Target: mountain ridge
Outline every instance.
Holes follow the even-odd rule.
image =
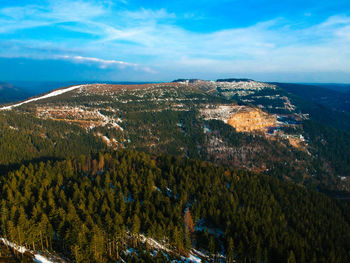
[[[309,105],[292,96],[277,85],[249,80],[235,79],[235,81],[205,81],[197,79],[191,82],[185,80],[167,83],[153,83],[130,85],[90,84],[58,89],[28,100],[29,103],[20,103],[13,114],[20,114],[23,110],[41,122],[58,122],[79,128],[88,137],[94,137],[110,148],[132,148],[152,153],[168,153],[213,161],[222,164],[276,175],[285,170],[282,177],[304,184],[311,182],[319,187],[328,188],[333,185],[340,189],[347,188],[347,180],[340,180],[346,177],[348,161],[345,157],[335,166],[331,163],[324,167],[312,159],[321,151],[326,158],[330,158],[324,150],[321,141],[313,140],[315,131],[309,129],[317,124],[311,124],[316,116],[323,117],[315,110],[309,113],[303,109],[304,105]],[[56,141],[46,136],[39,140],[55,145]],[[333,140],[329,133],[338,131],[329,130],[323,140],[329,141]],[[242,109],[253,114],[243,115],[236,109]],[[346,152],[347,141],[340,147]],[[10,126],[14,129],[21,129],[19,124]],[[240,122],[247,124],[243,130]],[[332,174],[328,179],[322,174]],[[259,129],[252,129],[248,126],[259,127]],[[259,157],[265,154],[269,159]],[[5,109],[12,109],[11,105]]]

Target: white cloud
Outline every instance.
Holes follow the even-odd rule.
[[[41,26],[45,26],[68,22],[75,22],[88,23],[95,18],[106,14],[109,10],[107,6],[102,2],[95,3],[90,1],[88,2],[79,0],[77,1],[61,0],[59,1],[52,1],[46,6],[31,5],[10,7],[0,9],[0,22],[1,24],[0,33],[17,32],[15,31],[19,30]]]
[[[40,41],[46,45],[42,55],[47,54],[47,49],[62,50],[59,56],[77,63],[94,63],[102,68],[119,67],[127,67],[146,72],[154,72],[150,69],[155,67],[160,74],[200,72],[205,73],[260,72],[264,73],[273,72],[277,73],[290,72],[325,72],[344,71],[350,73],[350,16],[333,16],[318,24],[306,26],[279,18],[240,28],[230,28],[207,33],[202,33],[186,30],[176,23],[178,19],[184,19],[184,16],[170,13],[165,9],[158,9],[154,10],[141,8],[133,11],[123,11],[110,8],[118,5],[107,1],[66,1],[54,1],[45,8],[33,5],[21,7],[4,8],[0,10],[0,33],[7,33],[32,27],[54,25],[70,33],[79,32],[91,37],[81,40],[73,34],[70,38],[66,38],[64,43],[54,40],[37,40],[37,46],[41,46]],[[123,61],[136,61],[135,64]],[[109,58],[104,60],[96,57]],[[17,49],[21,48],[19,41]],[[16,49],[10,49],[15,54]],[[26,39],[21,39],[24,44]],[[31,43],[32,39],[26,40]]]
[[[47,15],[48,19],[53,17],[59,20],[64,21],[82,21],[92,19],[99,16],[104,15],[108,11],[106,7],[102,4],[97,4],[92,2],[80,1],[75,1],[62,0],[58,1],[54,1],[50,6],[50,11]]]
[[[79,63],[89,63],[98,64],[101,69],[109,68],[115,66],[122,69],[125,68],[130,67],[136,70],[142,71],[150,73],[156,73],[152,69],[148,67],[144,67],[140,65],[123,61],[113,60],[107,60],[93,57],[75,56],[63,55],[65,56],[55,56],[57,57],[55,58],[68,60]]]
[[[346,25],[350,24],[350,17],[346,16],[335,15],[328,18],[327,20],[320,24],[320,27],[322,27],[326,28],[338,25]]]
[[[122,67],[129,66],[136,67],[139,65],[122,61],[112,60],[106,60],[98,58],[92,57],[74,56],[70,56],[67,55],[63,56],[59,56],[59,58],[61,58],[75,61],[80,62],[91,62],[95,63],[100,64],[102,68],[105,68],[112,65],[117,65]]]

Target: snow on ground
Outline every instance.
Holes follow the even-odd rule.
[[[200,263],[203,261],[198,257],[193,254],[189,254],[189,257],[187,259],[189,262]]]
[[[195,254],[200,256],[204,258],[207,258],[208,256],[201,252],[197,250],[192,248],[192,252],[195,253]]]
[[[54,261],[49,260],[45,257],[39,254],[35,254],[34,257],[34,261],[38,263],[51,263]]]
[[[146,242],[148,244],[152,247],[155,248],[168,252],[171,252],[171,250],[170,250],[164,246],[159,243],[155,240],[151,238],[145,237],[145,236],[141,234],[140,237],[141,242],[144,243]]]
[[[111,143],[110,139],[106,136],[102,136],[103,140],[105,140],[106,143],[109,147],[111,144]]]
[[[181,256],[181,260],[173,260],[170,262],[175,263],[184,263],[182,262],[191,263],[199,263],[206,262],[208,261],[204,261],[200,258],[194,254],[192,253],[190,253],[188,257],[185,257]]]
[[[102,118],[104,123],[103,126],[107,125],[109,122],[112,126],[112,127],[116,128],[122,131],[124,131],[124,129],[118,124],[116,123],[118,122],[122,122],[120,118],[119,118],[116,120],[110,118],[104,115],[98,110],[97,113],[99,117],[100,115],[100,118]]]
[[[24,246],[19,246],[16,244],[12,242],[11,242],[4,238],[0,238],[0,241],[4,243],[6,245],[10,247],[15,249],[16,250],[20,253],[22,253],[22,254],[27,252],[33,254],[34,256],[34,261],[38,263],[51,263],[56,262],[58,261],[54,261],[50,260],[44,256],[39,254],[34,254],[34,252],[25,248]],[[65,261],[61,260],[59,261],[63,262]]]
[[[19,252],[23,254],[24,253],[28,251],[24,246],[19,246],[12,242],[11,242],[4,238],[0,238],[1,241],[7,246],[9,246],[13,248]]]
[[[66,88],[53,91],[45,95],[27,100],[19,103],[8,106],[7,106],[0,108],[0,110],[10,110],[15,107],[22,106],[20,105],[26,104],[31,102],[40,100],[48,98],[57,96],[70,91],[80,88],[87,85],[76,85],[78,86],[74,86]]]
[[[111,123],[112,127],[117,128],[121,131],[125,131],[124,130],[121,126],[114,122]]]
[[[166,191],[169,198],[173,197],[172,196],[172,190],[170,188],[166,187]]]
[[[181,261],[175,260],[171,261],[174,262],[181,262],[196,263],[205,262],[199,257],[208,258],[208,256],[194,249],[192,249],[188,256],[189,257],[185,257],[181,256]],[[168,254],[164,253],[164,252],[176,254],[175,252],[169,249],[155,240],[151,238],[147,237],[143,236],[145,235],[140,235],[140,239],[142,243],[146,243],[152,247],[153,248],[160,250],[166,255]]]
[[[126,251],[127,254],[132,255],[130,254],[136,253],[137,254],[136,250],[133,248],[128,248]]]

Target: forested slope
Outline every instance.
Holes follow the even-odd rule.
[[[254,174],[213,165],[209,163],[167,156],[152,156],[142,153],[130,151],[119,151],[89,156],[82,155],[78,158],[61,161],[30,164],[1,177],[1,235],[17,243],[32,248],[54,250],[78,262],[105,262],[122,258],[130,262],[163,262],[167,259],[160,252],[154,257],[142,250],[147,249],[154,255],[153,249],[141,243],[141,233],[160,241],[173,252],[168,254],[168,259],[186,255],[192,246],[214,259],[216,253],[224,253],[230,263],[234,258],[239,262],[286,262],[295,258],[296,262],[350,262],[350,220],[349,207],[326,196],[268,176]],[[135,248],[135,253],[127,254],[126,249]]]
[[[0,166],[3,170],[7,170],[9,166],[40,159],[61,158],[77,156],[80,154],[87,154],[92,151],[96,152],[100,150],[106,149],[106,145],[98,138],[82,129],[78,126],[63,122],[59,122],[51,120],[43,120],[36,118],[30,114],[11,112],[0,112]]]

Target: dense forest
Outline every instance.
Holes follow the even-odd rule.
[[[86,133],[85,130],[78,126],[63,122],[59,122],[51,120],[41,120],[29,114],[24,114],[13,112],[8,112],[4,113],[0,112],[0,170],[4,171],[8,170],[12,166],[32,161],[36,159],[46,159],[71,157],[90,153],[92,148],[95,152],[106,149],[106,145],[98,138],[91,133]]]
[[[349,87],[340,85],[329,85],[329,87],[326,85],[319,85],[321,86],[313,85],[308,85],[285,83],[274,83],[290,93],[298,96],[307,100],[312,101],[317,104],[320,104],[327,107],[340,111],[350,112],[350,104],[349,100],[350,98]]]
[[[219,105],[230,103],[235,104],[235,99],[240,103],[239,98],[229,99],[204,93],[197,89],[168,87],[149,91],[123,91],[110,95],[92,95],[88,93],[76,95],[68,94],[37,102],[38,105],[74,106],[81,105],[88,106],[95,110],[98,104],[99,112],[106,116],[121,118],[123,130],[102,126],[87,130],[76,124],[37,117],[34,105],[24,105],[17,110],[0,113],[0,170],[7,171],[23,163],[28,163],[33,160],[60,159],[104,150],[108,147],[101,137],[105,136],[118,142],[117,148],[127,148],[154,154],[169,154],[194,158],[257,172],[262,172],[321,190],[350,190],[350,181],[338,179],[347,176],[350,163],[348,156],[350,140],[348,135],[350,119],[349,114],[336,111],[290,94],[292,101],[301,113],[310,113],[310,120],[304,120],[300,127],[289,129],[288,133],[304,134],[308,145],[308,151],[297,149],[281,138],[271,140],[260,134],[240,133],[230,126],[219,120],[205,120],[201,118],[199,109],[202,104]],[[286,91],[279,89],[265,89],[243,98],[253,100],[254,105],[266,105],[269,112],[285,114],[289,112],[280,108],[283,103],[282,97],[288,95]],[[172,100],[178,100],[183,104],[181,110],[172,107]],[[277,96],[276,99],[269,99],[270,96]]]
[[[309,114],[311,119],[318,122],[337,129],[350,131],[350,115],[349,110],[348,95],[338,92],[326,89],[326,88],[313,87],[308,85],[300,85],[294,84],[276,83],[289,96],[300,112],[307,113]]]
[[[87,131],[77,125],[48,119],[41,119],[34,117],[31,113],[7,112],[0,115],[0,170],[5,172],[17,167],[23,163],[28,163],[34,160],[59,159],[97,152],[107,149],[107,145],[95,133],[99,133],[119,141],[130,140],[120,146],[153,154],[168,154],[199,159],[225,165],[247,169],[259,172],[267,166],[269,173],[281,178],[290,178],[295,182],[305,184],[320,185],[333,190],[336,183],[331,176],[321,176],[322,166],[318,166],[320,176],[311,177],[306,174],[314,169],[313,161],[306,153],[290,146],[287,142],[270,140],[262,136],[258,136],[247,133],[239,133],[232,127],[221,121],[214,120],[206,121],[197,118],[199,112],[193,109],[188,111],[174,111],[168,110],[157,112],[127,112],[124,116],[126,120],[123,124],[125,132],[105,127],[100,127]],[[337,159],[343,167],[347,167],[348,163],[346,158],[338,155]],[[210,132],[203,133],[203,127],[207,127]],[[314,140],[315,145],[320,143]],[[214,143],[220,141],[220,144]]]
[[[53,250],[77,262],[105,262],[124,259],[128,262],[161,262],[186,256],[192,246],[215,259],[218,254],[225,254],[227,262],[276,262],[350,262],[350,212],[348,205],[333,200],[327,196],[269,176],[250,173],[195,160],[164,155],[153,156],[133,151],[118,151],[88,155],[57,161],[30,163],[4,175],[0,178],[1,196],[1,236],[33,250]],[[154,252],[144,241],[144,236],[158,240],[171,251],[166,255]],[[125,253],[132,248],[134,253]]]

